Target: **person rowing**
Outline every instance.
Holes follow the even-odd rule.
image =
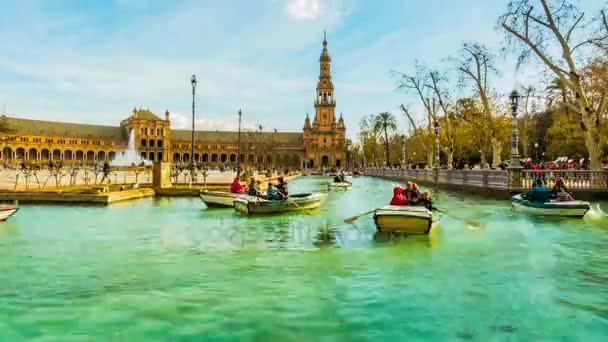
[[[559,178],[556,178],[555,183],[552,190],[552,193],[554,197],[557,201],[571,201],[575,199],[572,196],[567,190],[564,183],[563,179]]]
[[[287,183],[285,182],[283,177],[279,177],[278,179],[278,183],[276,187],[277,192],[279,196],[279,199],[283,200],[287,198],[288,196],[288,194]]]

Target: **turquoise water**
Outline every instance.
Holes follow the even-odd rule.
[[[276,217],[240,217],[231,210],[202,210],[199,199],[145,199],[106,207],[22,205],[22,210],[7,223],[0,225],[0,340],[78,341],[87,340],[137,341],[146,340],[222,340],[369,341],[373,340],[426,341],[436,340],[499,341],[599,341],[608,336],[608,221],[554,220],[549,222],[511,212],[509,202],[444,192],[437,195],[437,205],[453,215],[442,216],[439,228],[430,235],[395,239],[377,236],[370,217],[359,219],[355,225],[344,225],[343,218],[388,203],[394,183],[368,178],[356,178],[350,192],[330,193],[328,201],[320,210]],[[323,180],[304,176],[291,185],[291,192],[320,188]],[[465,222],[478,219],[480,227]],[[602,210],[608,211],[608,203],[602,203]]]

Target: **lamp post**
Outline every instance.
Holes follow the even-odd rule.
[[[191,147],[190,164],[194,166],[194,155],[195,147],[194,148],[195,141],[194,137],[195,115],[195,90],[197,83],[196,76],[193,74],[191,78],[192,92],[192,124],[191,141],[192,145]]]
[[[240,108],[238,114],[239,119],[238,128],[238,140],[237,159],[237,177],[239,177],[241,173],[240,170],[240,166],[241,146],[241,122],[242,112]]]
[[[538,148],[539,144],[537,143],[534,144],[535,150],[535,159],[537,163],[538,161]]]
[[[518,133],[516,117],[517,117],[518,102],[520,97],[517,90],[513,90],[510,95],[510,99],[512,112],[512,124],[511,141],[510,164],[514,166],[519,165],[518,139]]]
[[[406,161],[405,144],[405,135],[401,135],[402,153],[402,166],[404,169],[406,165]]]

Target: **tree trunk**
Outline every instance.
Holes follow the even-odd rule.
[[[600,147],[599,135],[596,128],[593,122],[586,123],[589,121],[594,121],[583,114],[583,121],[587,126],[587,130],[583,132],[584,134],[586,146],[588,150],[589,154],[590,162],[590,170],[601,170],[601,161],[602,151]]]
[[[448,149],[447,156],[447,167],[448,169],[452,169],[453,159],[453,151],[449,150]]]
[[[493,168],[497,168],[499,164],[503,163],[502,162],[501,158],[502,146],[501,142],[499,142],[497,138],[493,137],[491,138],[492,150],[492,166]]]
[[[432,151],[428,151],[427,154],[427,168],[431,169],[433,168],[434,156],[434,152]]]
[[[386,166],[388,167],[390,163],[389,152],[389,145],[387,132],[387,128],[385,125],[384,129],[385,141],[385,146],[386,162]]]

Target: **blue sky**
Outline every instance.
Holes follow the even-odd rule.
[[[415,98],[396,91],[390,70],[412,72],[416,61],[441,69],[449,69],[450,65],[445,58],[456,54],[464,41],[481,41],[497,51],[502,35],[493,29],[498,15],[506,6],[506,0],[404,0],[400,1],[334,0],[184,1],[143,0],[73,1],[0,0],[0,43],[0,109],[5,108],[7,114],[22,117],[88,123],[115,125],[128,116],[134,106],[147,108],[161,115],[167,108],[172,114],[174,127],[188,126],[191,101],[190,75],[196,74],[199,81],[197,89],[197,129],[235,129],[238,108],[244,111],[243,121],[248,128],[261,123],[267,130],[300,131],[307,112],[314,113],[313,103],[323,31],[327,30],[338,113],[344,113],[349,136],[355,136],[361,115],[389,110],[398,116],[402,130],[406,128],[398,106],[402,103],[418,108]],[[497,92],[506,93],[517,84],[529,82],[530,72],[515,72],[511,57],[498,60],[503,75],[494,81]]]

